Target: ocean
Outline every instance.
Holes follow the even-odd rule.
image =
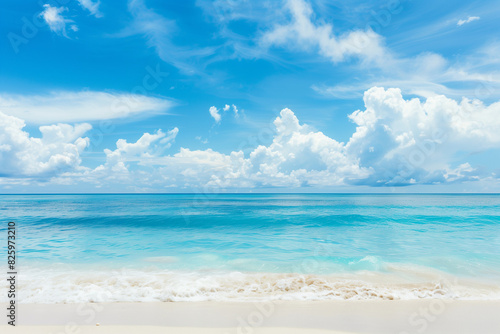
[[[7,253],[7,222],[16,221],[17,239],[18,301],[24,303],[64,303],[130,301],[247,301],[252,300],[401,299],[440,298],[467,299],[500,299],[500,195],[366,194],[83,194],[79,195],[0,195],[0,210],[2,221],[0,240],[3,254]],[[1,294],[0,301],[7,302],[6,295]],[[4,279],[0,288],[8,288]]]

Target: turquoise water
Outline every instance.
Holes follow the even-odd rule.
[[[147,288],[147,282],[141,282],[140,275],[148,275],[156,292],[151,298],[176,284],[176,294],[182,296],[181,279],[196,282],[215,278],[222,291],[235,275],[255,278],[261,274],[271,281],[301,275],[312,275],[333,284],[347,280],[375,280],[384,284],[390,281],[432,284],[446,277],[491,284],[500,281],[500,195],[387,195],[329,194],[183,195],[0,195],[0,212],[5,223],[1,237],[4,252],[6,221],[17,221],[19,262],[20,273],[25,275],[27,300],[37,300],[35,279],[52,278],[51,284],[57,287],[57,279],[87,275],[94,285],[99,286],[107,272],[117,274],[129,284],[132,276],[135,284]],[[67,301],[63,293],[58,297],[51,295],[53,301]],[[120,290],[115,283],[112,292]]]

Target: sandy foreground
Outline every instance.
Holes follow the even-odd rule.
[[[7,318],[0,327],[0,333],[52,334],[101,333],[142,333],[170,333],[193,334],[197,333],[218,334],[252,334],[285,333],[296,334],[309,333],[313,334],[330,333],[394,333],[401,334],[424,333],[500,333],[500,301],[447,301],[435,299],[406,301],[331,301],[301,302],[297,301],[252,303],[244,302],[113,303],[63,304],[19,304],[16,311],[17,327],[7,326]],[[2,310],[6,308],[7,304],[2,304]]]

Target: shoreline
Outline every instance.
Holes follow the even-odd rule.
[[[99,268],[94,270],[84,267],[54,266],[43,268],[25,266],[19,275],[18,298],[19,303],[66,303],[179,302],[259,302],[267,300],[300,301],[392,300],[450,299],[457,300],[500,300],[500,286],[497,281],[476,278],[458,277],[433,268],[414,265],[385,263],[383,269],[363,270],[333,274],[309,274],[297,272],[254,272],[211,270],[171,270],[154,267],[142,268],[103,269]],[[7,289],[7,282],[0,283],[0,289]],[[171,260],[170,256],[158,258],[156,260]],[[378,262],[370,258],[359,262]],[[0,297],[0,303],[7,300]]]
[[[170,327],[148,326],[143,326],[139,327],[135,326],[116,326],[96,327],[86,326],[78,329],[76,333],[82,332],[88,334],[94,333],[117,334],[140,334],[144,333],[153,334],[164,334],[166,330],[170,333],[187,334],[230,334],[235,329],[221,328],[207,328],[185,327]],[[354,334],[351,332],[345,332],[325,330],[307,329],[280,327],[266,327],[257,329],[251,333],[260,334]],[[50,334],[72,333],[74,329],[60,326],[31,326],[28,328],[3,328],[1,325],[2,333]]]
[[[18,304],[16,333],[102,333],[119,333],[122,325],[128,329],[122,333],[143,332],[146,327],[156,334],[156,330],[182,328],[181,333],[270,333],[314,333],[310,330],[328,331],[324,333],[395,333],[399,334],[426,333],[500,333],[500,300],[490,301],[476,301],[433,299],[420,300],[376,301],[287,301],[254,303],[250,302],[184,302],[166,303],[156,302],[128,303],[36,304]],[[1,331],[7,333],[14,330],[2,325]],[[7,304],[1,303],[3,309]]]

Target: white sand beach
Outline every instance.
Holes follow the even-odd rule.
[[[142,327],[132,326],[118,326],[92,327],[84,326],[86,327],[81,327],[78,333],[95,333],[118,334],[146,333],[151,334],[169,333],[190,334],[210,334],[231,333],[231,329],[223,328],[203,328],[181,327],[174,327],[146,326]],[[342,334],[349,334],[346,332],[324,330],[288,328],[287,328],[259,328],[252,332],[258,334]],[[32,326],[13,329],[7,329],[5,333],[25,333],[38,334],[61,333],[65,333],[65,328],[58,326]]]
[[[22,304],[18,306],[17,327],[5,326],[0,327],[2,333],[48,334],[53,333],[181,333],[191,334],[198,333],[244,334],[261,333],[386,333],[406,334],[419,333],[500,333],[500,301],[477,301],[424,299],[405,301],[328,301],[306,302],[292,301],[272,303],[226,302],[131,303],[46,304]]]

